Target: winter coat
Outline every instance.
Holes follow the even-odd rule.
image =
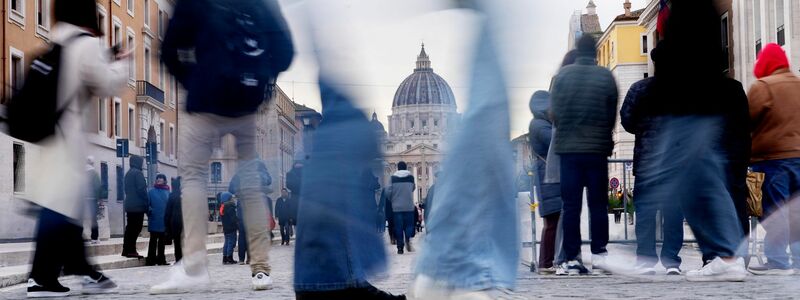
[[[83,127],[85,123],[83,113],[96,105],[96,97],[112,97],[128,82],[128,61],[112,61],[108,50],[98,38],[80,37],[63,46],[59,78],[57,100],[59,107],[66,107],[59,123],[58,133],[50,138],[39,143],[39,154],[35,160],[29,160],[26,169],[30,171],[26,194],[19,197],[54,211],[77,222],[83,215],[86,207],[85,194],[89,183],[85,173],[86,149],[88,141]],[[53,25],[49,36],[52,43],[62,44],[76,36],[88,32],[81,28],[64,22],[58,22]]]
[[[181,198],[181,185],[179,179],[174,179],[172,182],[172,192],[170,193],[165,212],[165,231],[170,238],[174,239],[180,239],[183,229],[182,209]]]
[[[291,198],[285,197],[281,197],[277,199],[275,206],[275,216],[278,220],[279,224],[282,226],[289,224],[290,220],[294,219],[294,214],[291,210],[293,206]]]
[[[132,213],[146,213],[149,207],[148,202],[148,195],[145,177],[142,171],[144,160],[141,156],[130,156],[130,169],[126,174],[124,179],[125,189],[125,193],[124,206],[125,212]]]
[[[413,198],[415,189],[415,178],[408,170],[399,170],[392,175],[391,180],[391,192],[390,196],[393,212],[415,212],[415,207]]]
[[[614,77],[608,69],[597,66],[593,57],[582,56],[577,59],[575,64],[562,68],[556,77],[553,86],[552,95],[553,122],[557,129],[555,141],[555,151],[560,154],[577,153],[589,153],[610,156],[614,147],[614,143],[612,135],[616,120],[618,99],[618,90]]]
[[[529,138],[535,161],[535,167],[539,181],[536,183],[541,197],[539,205],[539,214],[543,217],[562,212],[562,204],[560,184],[556,183],[544,183],[544,180],[546,172],[548,152],[552,138],[552,124],[549,117],[550,102],[549,95],[537,92],[531,100],[531,108],[534,118],[531,122],[529,128]]]
[[[237,207],[232,194],[228,193],[223,193],[220,195],[222,204],[220,208],[220,216],[223,227],[223,232],[226,234],[234,233],[238,231],[238,226]]]
[[[800,79],[787,69],[782,69],[769,76],[760,79],[752,85],[748,94],[750,119],[752,123],[751,129],[752,137],[752,162],[793,158],[800,158],[800,119],[797,114],[800,110]]]
[[[153,232],[162,233],[166,231],[165,219],[166,209],[169,197],[169,188],[164,189],[156,187],[152,189],[148,192],[149,198],[148,227],[148,232]]]
[[[649,161],[650,154],[656,151],[657,142],[656,138],[660,129],[657,125],[657,117],[649,114],[643,110],[644,103],[652,90],[655,77],[651,77],[639,81],[633,84],[630,88],[623,103],[620,113],[621,123],[625,130],[635,136],[635,142],[633,158],[633,172],[634,176],[639,176],[638,168],[645,161]]]
[[[293,201],[291,202],[292,206],[290,210],[291,213],[294,214],[294,219],[296,223],[298,214],[298,210],[301,200],[302,181],[303,173],[303,167],[300,168],[292,168],[286,175],[286,186],[291,192],[290,196]]]

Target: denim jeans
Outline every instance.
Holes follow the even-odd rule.
[[[683,244],[683,214],[678,205],[663,205],[662,201],[669,201],[673,199],[659,199],[648,192],[652,189],[645,180],[646,175],[639,172],[634,198],[634,204],[637,215],[635,227],[637,246],[637,263],[650,267],[655,266],[659,261],[656,251],[656,244],[657,212],[661,210],[661,216],[663,220],[662,230],[663,234],[663,242],[660,257],[661,264],[666,268],[679,268],[682,261],[679,254]]]
[[[516,199],[511,145],[508,139],[510,134],[508,97],[502,72],[487,21],[480,30],[477,41],[473,67],[468,108],[461,119],[460,127],[450,141],[450,151],[444,160],[441,174],[436,184],[435,201],[430,208],[428,233],[425,237],[425,244],[418,257],[416,272],[451,288],[467,290],[478,290],[515,287],[521,244],[519,232],[519,216]]]
[[[796,196],[800,189],[800,158],[771,160],[755,163],[752,167],[754,171],[765,173],[765,179],[762,187],[764,216],[760,220],[766,231],[765,242],[765,253],[770,265],[777,268],[791,268],[793,263],[795,267],[800,266],[800,201],[793,200],[792,196]],[[792,263],[786,249],[791,246]]]
[[[591,253],[596,254],[603,254],[607,253],[606,247],[609,239],[607,186],[608,182],[608,166],[607,156],[600,154],[574,154],[561,153],[561,183],[563,206],[563,245],[566,261],[575,260],[579,257],[582,240],[580,231],[583,188],[587,187],[587,199],[589,212],[591,239]]]
[[[414,235],[415,226],[414,217],[415,212],[394,212],[394,226],[393,230],[397,239],[397,249],[403,249],[406,240],[410,240]]]
[[[244,227],[240,224],[239,226],[238,237],[238,255],[239,261],[245,261],[248,250],[247,235]]]
[[[237,234],[236,232],[232,232],[230,233],[225,233],[224,235],[223,256],[232,256],[236,245],[237,239]]]

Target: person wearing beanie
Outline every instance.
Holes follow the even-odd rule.
[[[587,199],[590,212],[590,224],[592,235],[591,249],[593,270],[599,272],[605,269],[606,248],[608,241],[607,189],[608,171],[607,159],[612,153],[614,146],[612,134],[616,122],[618,98],[617,84],[612,74],[608,69],[598,66],[596,60],[596,39],[585,34],[577,43],[577,56],[575,64],[563,67],[554,80],[552,87],[552,103],[553,123],[556,128],[556,136],[554,140],[554,151],[561,156],[561,197],[563,201],[563,245],[566,257],[564,268],[571,274],[588,274],[588,270],[578,258],[581,246],[580,219],[582,204],[582,191],[585,186],[588,190]]]
[[[219,209],[220,217],[223,227],[224,236],[223,257],[222,264],[236,264],[237,262],[233,258],[233,251],[236,245],[237,239],[238,222],[237,211],[237,207],[234,195],[228,192],[223,192],[219,194],[219,200],[221,204]]]
[[[750,266],[750,272],[759,275],[789,275],[793,273],[791,268],[800,268],[800,213],[798,203],[790,203],[791,196],[800,191],[800,119],[796,116],[800,108],[800,79],[789,70],[790,66],[785,52],[778,44],[767,44],[758,57],[754,72],[758,80],[751,87],[748,94],[751,125],[752,147],[751,164],[753,171],[765,173],[765,181],[763,185],[763,209],[762,224],[766,230],[765,243],[766,264],[761,266]],[[785,251],[790,248],[791,256]]]
[[[166,184],[168,178],[163,174],[158,174],[153,187],[148,193],[149,207],[147,215],[148,217],[148,230],[150,234],[148,253],[146,260],[146,265],[150,266],[157,265],[167,265],[165,254],[165,246],[167,242],[165,234],[166,230],[165,217],[170,190],[170,186]]]

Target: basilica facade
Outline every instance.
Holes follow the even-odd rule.
[[[419,202],[426,197],[428,190],[435,180],[434,174],[440,170],[444,155],[447,150],[446,137],[456,126],[460,119],[452,89],[444,79],[433,71],[430,59],[423,46],[417,58],[415,70],[398,87],[393,100],[392,113],[388,118],[388,134],[383,125],[377,119],[377,115],[373,114],[372,122],[382,138],[382,150],[384,154],[383,174],[381,179],[384,186],[389,184],[391,176],[397,169],[397,164],[401,161],[405,161],[416,180],[415,201]]]

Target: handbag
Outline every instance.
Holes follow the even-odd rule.
[[[762,200],[763,196],[762,187],[764,183],[765,177],[765,173],[759,172],[748,171],[746,182],[748,189],[747,206],[748,216],[761,217],[763,216],[763,211]]]

